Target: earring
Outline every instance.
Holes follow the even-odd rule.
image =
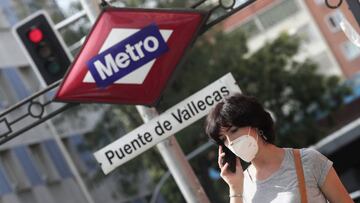
[[[267,138],[264,134],[262,130],[258,129],[257,130],[258,134],[262,137],[263,137],[264,140],[267,140]]]

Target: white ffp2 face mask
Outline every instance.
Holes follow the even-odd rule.
[[[244,135],[237,138],[230,143],[227,147],[236,155],[246,162],[251,162],[255,157],[258,151],[258,147],[257,140],[252,136],[248,133],[247,135]],[[250,127],[249,131],[250,133],[250,129],[251,129]]]

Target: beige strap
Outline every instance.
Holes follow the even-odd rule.
[[[298,149],[293,149],[295,165],[297,176],[299,187],[301,198],[301,203],[307,203],[307,196],[305,182],[304,173],[301,160],[300,154],[300,150]]]

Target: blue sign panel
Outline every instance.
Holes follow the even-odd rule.
[[[151,61],[157,58],[167,51],[168,51],[168,47],[161,34],[158,27],[154,24],[150,24],[150,25],[142,29],[129,37],[118,43],[96,56],[90,59],[87,63],[88,68],[96,82],[97,86],[104,88],[112,84],[116,81]]]

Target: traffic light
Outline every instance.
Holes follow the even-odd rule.
[[[70,56],[65,49],[64,42],[59,38],[56,30],[55,30],[52,22],[48,16],[43,10],[32,15],[15,25],[13,29],[14,34],[29,60],[30,64],[43,85],[48,85],[62,78],[70,64]]]

